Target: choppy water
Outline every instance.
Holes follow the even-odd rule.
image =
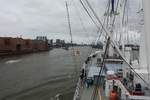
[[[2,59],[0,61],[0,100],[53,100],[54,96],[61,95],[59,99],[66,100],[71,100],[74,93],[76,82],[78,78],[77,75],[75,78],[75,73],[80,71],[80,66],[81,68],[83,62],[86,58],[90,48],[88,47],[76,47],[75,49],[80,51],[80,55],[76,55],[74,58],[72,55],[72,50],[67,51],[62,49],[55,49],[51,51],[24,55]]]

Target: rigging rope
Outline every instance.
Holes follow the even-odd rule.
[[[112,26],[113,29],[115,22],[116,18],[116,14],[115,13],[114,16]],[[115,11],[117,13],[118,10],[119,0],[117,1],[117,5]]]
[[[80,0],[80,2],[84,9],[87,13],[89,17],[90,17],[93,22],[94,19],[92,17],[90,13],[84,4],[82,0]],[[101,28],[96,24],[95,24],[98,29],[97,33],[101,32],[100,33],[98,36],[98,41],[101,36],[103,31],[103,28]],[[105,23],[105,19],[104,21],[103,25]],[[104,36],[105,36],[105,35],[104,34]],[[96,41],[95,40],[95,42],[96,42]]]
[[[90,18],[97,28],[100,29],[98,25],[96,23],[91,15],[86,7],[81,0],[80,1],[80,2],[82,5],[84,9],[87,13]]]
[[[72,0],[73,4],[76,9],[76,13],[81,23],[81,25],[83,29],[84,32],[85,30],[85,34],[86,32],[89,40],[90,42],[90,38],[88,37],[90,37],[86,28],[85,27],[81,17],[79,13],[79,9],[78,8],[75,4],[74,0]],[[89,53],[88,52],[87,55],[88,58],[89,54],[92,54],[91,53],[93,50],[93,48],[89,48]],[[93,18],[92,23],[93,21],[94,25],[98,27],[98,26],[94,20]],[[96,40],[94,38],[91,43]],[[92,18],[92,16],[88,16],[91,18]]]
[[[108,1],[105,12],[105,14],[109,13],[109,8],[110,4],[109,6],[109,1]],[[103,28],[101,28],[100,33],[98,37],[98,39],[97,42],[103,34],[102,34],[103,32]],[[109,16],[105,16],[104,14],[104,18],[103,27],[105,24],[106,19],[107,19],[107,21]],[[104,36],[106,40],[107,37],[108,36]],[[108,8],[108,9],[107,10],[107,8]],[[107,23],[107,25],[108,25],[108,24]]]
[[[127,0],[125,0],[124,8],[123,12],[122,25],[124,25],[125,14],[127,2]]]
[[[79,11],[79,9],[75,3],[74,0],[72,0],[74,8],[75,8],[77,17],[79,18],[81,26],[82,26],[83,31],[87,34],[88,40],[89,41],[90,41],[90,37],[88,32],[87,29],[86,29],[83,21],[81,15]]]

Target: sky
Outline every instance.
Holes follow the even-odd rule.
[[[73,42],[82,43],[92,42],[97,36],[97,29],[90,19],[87,15],[80,3],[79,0],[0,0],[0,37],[5,37],[5,36],[29,38],[33,39],[37,36],[46,36],[50,39],[55,39],[59,38],[64,39],[67,41],[70,41],[69,28],[68,30],[67,14],[65,5],[65,1],[67,1],[69,6],[69,9],[71,24],[73,38]],[[89,0],[92,6],[102,21],[104,13],[106,6],[107,0]],[[135,26],[134,25],[137,19],[136,11],[137,11],[140,6],[139,0],[131,0],[130,4],[130,16],[131,26],[134,26],[131,30],[131,31],[135,31]]]

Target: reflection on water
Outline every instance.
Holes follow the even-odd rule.
[[[79,55],[77,55],[73,57],[72,54],[72,50],[67,51],[62,49],[55,49],[51,51],[24,55],[20,56],[7,58],[3,59],[0,60],[0,99],[5,100],[53,100],[54,96],[60,95],[60,99],[65,100],[71,100],[71,99],[73,95],[76,84],[78,77],[74,75],[76,74],[77,72],[78,74],[83,62],[86,58],[88,53],[91,48],[87,47],[76,47],[76,49],[80,51]]]

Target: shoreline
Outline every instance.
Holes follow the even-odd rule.
[[[9,52],[1,54],[0,55],[0,60],[6,58],[17,56],[24,55],[32,54],[36,53],[45,52],[49,52],[51,50],[41,50],[39,51],[27,51],[13,52]]]

